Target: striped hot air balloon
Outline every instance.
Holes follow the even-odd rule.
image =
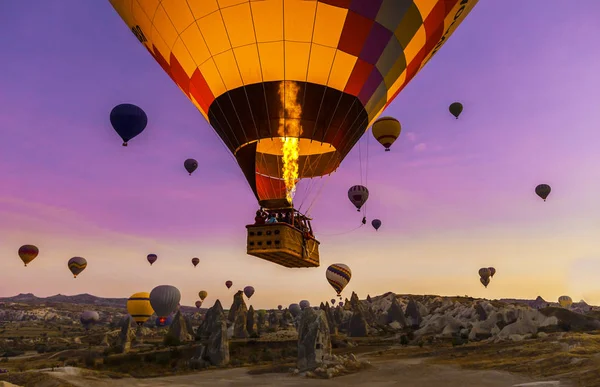
[[[351,187],[348,191],[348,198],[357,209],[360,212],[361,207],[365,204],[369,196],[369,192],[367,188],[361,185],[356,185]]]
[[[69,269],[72,273],[75,279],[87,266],[87,261],[85,258],[79,257],[74,257],[68,260],[68,267]]]
[[[150,303],[150,294],[147,292],[139,292],[130,296],[127,302],[127,310],[138,326],[143,325],[152,315],[154,311]]]
[[[326,274],[326,278],[330,285],[333,287],[337,294],[337,296],[340,296],[342,291],[346,287],[350,280],[352,275],[350,268],[347,265],[339,263],[330,265],[327,269]]]

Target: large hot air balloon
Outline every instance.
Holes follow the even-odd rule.
[[[488,284],[489,286],[490,281],[490,277],[481,277],[480,280],[481,283],[487,288]]]
[[[158,257],[157,256],[156,254],[148,254],[147,256],[147,260],[150,264],[151,265],[155,262],[156,262]]]
[[[243,290],[244,293],[249,300],[255,292],[255,289],[251,286],[246,286]]]
[[[374,227],[376,231],[380,228],[382,223],[381,220],[377,219],[373,219],[371,223],[373,227]]]
[[[123,141],[123,146],[127,146],[128,141],[129,141],[141,133],[145,128],[147,124],[147,117],[145,112],[137,106],[132,104],[120,104],[113,108],[110,114],[110,122],[114,129]]]
[[[178,306],[181,299],[180,291],[176,287],[169,285],[159,285],[152,290],[150,294],[150,302],[153,309],[158,317],[165,317],[175,311]]]
[[[37,257],[39,253],[39,249],[34,245],[24,245],[19,248],[18,253],[19,257],[23,262],[25,267],[26,265],[32,261]]]
[[[68,260],[68,267],[69,269],[72,273],[75,279],[87,266],[87,261],[85,258],[79,257],[74,257]]]
[[[361,185],[356,185],[351,187],[348,191],[348,197],[350,201],[354,204],[359,212],[361,208],[367,200],[369,196],[369,192],[367,188]]]
[[[457,119],[462,112],[463,110],[463,105],[459,102],[454,102],[449,106],[449,110],[452,115]]]
[[[333,287],[337,294],[339,296],[350,280],[352,275],[350,268],[347,265],[339,263],[330,265],[327,269],[326,274],[326,278],[330,285]]]
[[[564,295],[559,297],[558,301],[561,307],[566,308],[570,308],[573,302],[571,298],[571,297]]]
[[[293,317],[297,317],[300,312],[301,312],[301,308],[298,304],[294,303],[289,305],[288,309],[292,315]]]
[[[207,291],[203,290],[198,293],[199,297],[203,302],[204,300],[207,296],[208,295]]]
[[[303,300],[301,301],[300,301],[299,305],[301,309],[302,310],[303,310],[310,307],[310,302],[307,300]]]
[[[229,280],[225,282],[226,287],[229,289],[232,287],[233,283],[231,280]]]
[[[186,159],[184,163],[184,167],[189,174],[190,176],[198,167],[198,162],[194,159]]]
[[[496,271],[497,270],[493,267],[490,267],[488,268],[490,272],[490,277],[494,278],[492,277],[495,275]]]
[[[401,132],[401,127],[400,122],[396,119],[392,117],[381,117],[374,122],[372,126],[372,132],[375,139],[385,147],[385,151],[390,151],[390,147],[396,140],[399,136]]]
[[[199,310],[202,305],[202,301],[201,300],[197,300],[195,303],[195,305]]]
[[[535,193],[541,198],[545,201],[551,192],[551,187],[547,184],[539,184],[535,189]]]
[[[100,317],[98,313],[94,311],[83,311],[80,317],[80,321],[86,330],[88,330],[91,326],[99,321]]]
[[[285,207],[290,203],[297,179],[328,175],[334,171],[370,125],[440,48],[476,4],[478,0],[382,1],[230,1],[165,1],[158,7],[154,1],[109,0],[112,5],[139,41],[210,123],[237,160],[261,206],[269,209]]]
[[[191,259],[191,261],[194,267],[196,267],[199,263],[200,262],[199,258],[195,257]]]
[[[127,311],[134,320],[138,326],[143,325],[152,315],[154,311],[150,303],[150,294],[147,292],[138,292],[131,295],[127,301]]]

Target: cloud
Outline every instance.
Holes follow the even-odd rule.
[[[417,152],[421,152],[426,150],[427,149],[427,145],[424,143],[420,143],[416,145],[415,144],[414,150]]]
[[[416,140],[416,134],[413,132],[407,132],[406,135],[407,139],[411,142],[415,142]]]

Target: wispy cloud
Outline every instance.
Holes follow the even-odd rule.
[[[426,150],[427,148],[427,147],[426,143],[420,143],[414,146],[414,150],[417,152],[422,152]]]

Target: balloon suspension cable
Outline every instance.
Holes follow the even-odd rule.
[[[319,234],[320,237],[324,236],[326,237],[343,235],[348,234],[356,230],[357,230],[365,225],[361,222],[362,223],[358,226],[350,230],[339,233],[329,234]]]

